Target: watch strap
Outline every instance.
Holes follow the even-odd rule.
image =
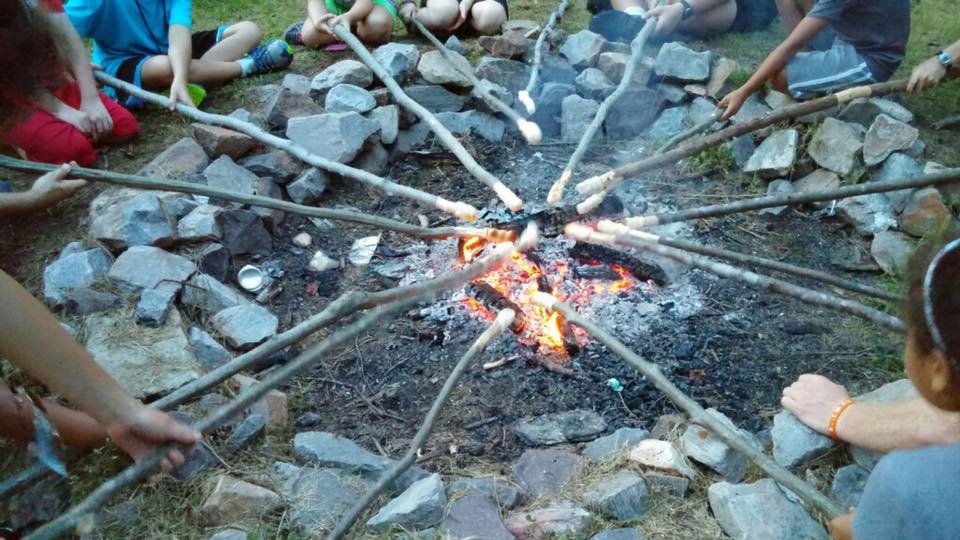
[[[939,61],[944,67],[949,68],[953,65],[953,59],[950,54],[943,50],[937,52],[936,58],[937,57]]]
[[[692,7],[687,0],[681,0],[680,2],[683,8],[681,20],[685,20],[693,16],[694,12]]]

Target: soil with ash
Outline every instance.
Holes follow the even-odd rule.
[[[754,432],[769,427],[771,415],[779,410],[779,392],[802,372],[817,372],[864,390],[891,378],[891,373],[875,359],[899,357],[899,337],[845,316],[664,262],[668,277],[664,292],[681,283],[689,289],[673,289],[674,299],[654,298],[661,310],[641,328],[623,327],[615,330],[629,347],[660,367],[671,380],[706,407],[715,407]],[[445,409],[424,454],[445,458],[452,467],[515,457],[524,450],[510,427],[519,418],[580,408],[597,410],[613,429],[622,426],[651,427],[658,417],[677,410],[654,386],[592,340],[568,361],[576,376],[569,377],[544,369],[530,352],[509,333],[500,337],[465,375]],[[297,415],[311,410],[324,418],[318,429],[341,434],[369,447],[401,455],[452,367],[486,325],[477,317],[458,318],[441,325],[420,315],[425,305],[383,323],[288,386]],[[694,240],[843,274],[836,264],[865,258],[862,241],[836,218],[817,219],[789,209],[780,216],[746,214],[674,228]],[[317,312],[338,295],[350,289],[375,290],[398,285],[396,281],[346,263],[339,275],[318,276],[305,269],[315,247],[344,260],[354,239],[380,232],[341,223],[326,231],[298,216],[288,216],[276,236],[275,262],[285,269],[282,292],[270,304],[285,329]],[[681,208],[728,200],[745,194],[739,178],[715,173],[706,178],[671,169],[627,184],[616,192],[629,210]],[[543,208],[546,192],[565,164],[572,145],[472,147],[482,163],[522,195],[531,212]],[[433,153],[408,157],[394,164],[390,176],[403,183],[481,207],[494,208],[490,193],[439,148]],[[385,199],[342,181],[331,186],[329,206],[350,206],[365,212],[415,222],[419,209],[403,200]],[[599,144],[581,167],[578,180],[603,171],[635,154],[636,147]],[[386,232],[374,259],[373,266],[416,252],[417,240]],[[696,291],[699,310],[678,315],[676,305],[684,301],[685,290]],[[314,246],[303,251],[288,242],[300,230],[313,234]],[[480,364],[518,355],[522,358],[486,372]],[[616,377],[625,388],[619,396],[606,383]],[[873,274],[857,273],[846,276],[872,282]],[[610,316],[593,319],[599,323],[623,324]],[[568,203],[577,200],[571,185]],[[444,217],[432,214],[435,224]]]

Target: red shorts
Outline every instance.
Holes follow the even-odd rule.
[[[88,136],[72,125],[55,117],[41,108],[36,108],[34,112],[3,135],[3,139],[7,144],[25,152],[28,160],[56,164],[74,161],[80,166],[89,167],[96,161],[96,154],[92,140]],[[122,141],[130,138],[139,131],[138,123],[131,113],[100,91],[100,98],[113,121],[113,130],[108,138],[102,142]],[[66,105],[76,108],[80,106],[81,98],[79,86],[76,82],[67,82],[52,94]]]

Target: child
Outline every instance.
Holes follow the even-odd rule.
[[[658,6],[655,0],[588,0],[587,9],[593,16],[590,22],[590,30],[605,36],[608,40],[630,42],[639,32],[648,18],[658,16],[658,21],[654,36],[666,38],[676,32],[691,36],[703,38],[728,32],[748,32],[764,29],[776,15],[774,0],[667,0]]]
[[[17,115],[20,121],[8,124],[2,132],[3,140],[31,160],[52,163],[75,162],[82,166],[92,166],[96,160],[95,144],[120,144],[130,139],[140,130],[137,122],[129,112],[98,91],[84,44],[64,14],[60,0],[42,0],[33,9],[17,1],[0,21],[0,42],[4,43],[4,52],[0,53],[0,82],[6,99],[16,101],[21,113]],[[58,51],[58,41],[63,51],[63,58],[73,80],[66,80]],[[39,54],[46,64],[45,69],[23,69],[34,64]],[[36,82],[33,92],[23,91]]]
[[[371,45],[378,45],[388,41],[392,33],[394,20],[397,16],[396,5],[393,0],[308,0],[307,6],[308,12],[306,21],[293,23],[285,30],[284,38],[292,44],[315,48],[323,47],[337,43],[341,40],[331,31],[333,27],[341,22],[350,32],[355,31],[362,42]]]
[[[193,107],[187,84],[194,83],[204,86],[219,86],[235,79],[286,68],[293,60],[292,50],[282,39],[260,46],[261,31],[255,23],[245,21],[191,34],[192,17],[190,0],[69,0],[65,11],[81,36],[93,39],[93,61],[111,75],[148,90],[170,90],[171,111],[178,102]],[[124,102],[130,106],[140,105],[139,100],[127,97]]]
[[[509,8],[507,0],[422,0],[419,10],[415,0],[403,0],[400,10],[400,18],[408,23],[414,17],[429,30],[436,33],[451,34],[459,30],[465,23],[469,23],[469,29],[480,35],[491,35],[499,33],[502,26],[509,18]]]
[[[773,88],[800,100],[855,86],[888,80],[901,63],[910,31],[910,0],[818,0],[800,20],[794,0],[778,0],[778,6],[789,31],[788,37],[763,62],[751,78],[743,86],[724,97],[718,106],[726,109],[721,119],[727,119],[736,114],[749,96],[760,89],[769,80]],[[818,50],[802,52],[811,43]],[[795,27],[790,28],[792,21],[797,20]]]

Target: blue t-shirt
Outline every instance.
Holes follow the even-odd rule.
[[[93,40],[93,62],[100,65],[107,72],[115,76],[120,66],[125,60],[167,54],[169,47],[168,31],[171,25],[182,25],[189,29],[192,27],[191,0],[69,0],[65,6],[66,13],[79,35]]]
[[[851,44],[867,63],[875,79],[884,82],[890,78],[902,62],[910,31],[910,0],[817,0],[808,15],[826,21],[839,39]]]
[[[960,537],[960,514],[957,501],[960,494],[960,443],[894,452],[881,459],[871,474],[854,515],[853,529],[854,539],[886,540],[954,540]]]

